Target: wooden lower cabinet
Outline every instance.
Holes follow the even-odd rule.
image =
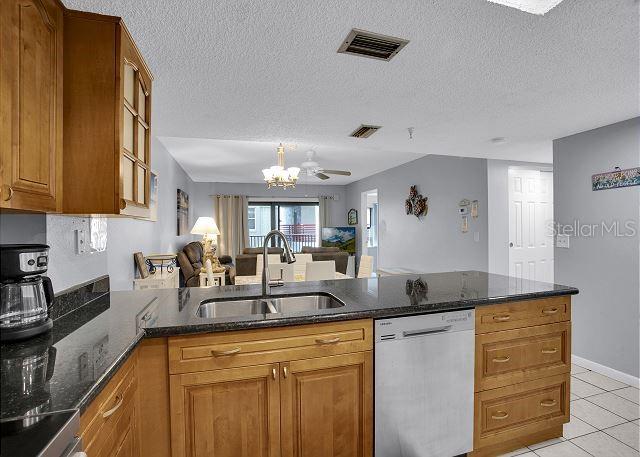
[[[570,417],[570,367],[571,347],[570,296],[563,296],[482,307],[476,310],[474,445],[473,457],[495,456],[535,443],[562,436],[563,424],[568,422]]]
[[[113,456],[124,457],[140,455],[140,440],[138,423],[139,417],[139,409],[137,359],[137,352],[133,353],[130,357],[116,373],[101,392],[86,409],[81,416],[80,423],[80,435],[83,441],[83,448],[89,457],[109,457]]]
[[[209,457],[268,457],[280,455],[280,377],[278,364],[264,365],[234,368],[176,375],[171,376],[170,384],[172,428],[172,456]]]
[[[281,405],[281,425],[282,457],[354,457],[370,455],[372,444],[373,415],[372,406],[372,352],[357,353],[295,361],[282,364]]]
[[[365,339],[362,343],[368,350],[338,354],[333,353],[347,350],[348,346],[336,346],[340,340],[337,335],[349,335],[344,323],[300,326],[301,340],[295,336],[295,328],[256,330],[251,341],[234,343],[242,349],[206,362],[214,365],[232,367],[186,373],[178,373],[170,375],[171,433],[172,457],[252,457],[256,456],[311,457],[372,457],[373,405],[372,321],[355,321],[347,325],[364,331]],[[169,364],[173,358],[171,348],[182,347],[183,351],[174,353],[176,362],[187,346],[196,350],[198,339],[193,337],[187,340],[183,338],[169,339]],[[211,336],[202,335],[202,347],[209,348]],[[234,366],[253,362],[262,359],[271,363]],[[247,339],[247,332],[237,332],[238,340]],[[258,357],[255,348],[261,348],[271,347]],[[223,354],[215,345],[207,353]],[[322,338],[309,336],[313,327]],[[291,360],[281,360],[284,354],[295,357]],[[250,354],[242,357],[245,346]],[[223,337],[233,340],[232,332]],[[263,340],[256,338],[263,331]],[[286,348],[289,343],[295,350]],[[181,365],[174,365],[179,372]]]

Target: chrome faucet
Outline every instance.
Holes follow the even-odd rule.
[[[278,287],[283,285],[282,277],[277,280],[271,280],[268,264],[268,244],[271,239],[276,236],[282,239],[284,246],[284,250],[285,258],[288,264],[294,263],[296,261],[295,256],[292,252],[284,234],[278,230],[272,230],[264,237],[263,252],[262,288],[262,296],[265,297],[269,295],[271,287]]]

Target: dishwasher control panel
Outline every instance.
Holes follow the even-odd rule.
[[[433,335],[443,333],[450,333],[475,329],[475,310],[462,310],[449,312],[390,318],[386,319],[379,319],[374,322],[374,334],[376,343],[385,341],[396,340]]]

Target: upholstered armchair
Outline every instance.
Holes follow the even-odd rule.
[[[203,263],[203,255],[204,253],[202,243],[198,242],[191,242],[184,247],[182,251],[178,252],[177,258],[180,268],[180,272],[184,280],[185,287],[197,287],[201,284],[199,276],[202,269],[204,268]],[[226,284],[234,284],[235,276],[235,269],[232,258],[229,256],[224,255],[217,258],[225,269],[225,278]]]

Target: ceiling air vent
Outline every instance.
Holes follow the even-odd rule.
[[[338,50],[338,53],[343,53],[357,55],[365,57],[389,61],[410,41],[394,37],[378,34],[357,29],[353,29],[347,36]]]
[[[349,135],[352,137],[357,138],[367,138],[377,131],[381,128],[381,126],[365,125],[361,125]]]

